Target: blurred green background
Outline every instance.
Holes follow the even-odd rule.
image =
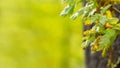
[[[59,16],[60,13],[64,7],[64,6],[61,2],[61,0],[0,0],[0,68],[84,68],[84,53],[80,46],[81,44],[81,31],[82,27],[81,26],[80,19],[78,19],[74,21],[72,21],[68,18]]]

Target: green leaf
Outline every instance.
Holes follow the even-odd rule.
[[[95,31],[100,34],[104,34],[105,32],[105,27],[102,25],[98,25],[100,26],[96,26],[96,30]]]
[[[70,18],[74,20],[75,19],[79,16],[80,16],[84,13],[84,9],[82,8],[79,10],[74,14],[70,17]]]
[[[114,30],[116,30],[120,31],[120,23],[116,24],[110,24],[112,25]]]
[[[110,18],[109,20],[108,18],[108,23],[113,24],[117,24],[119,20],[118,18]]]
[[[63,3],[70,3],[74,2],[74,0],[62,0]]]
[[[82,48],[84,48],[84,49],[90,45],[90,43],[94,41],[95,40],[95,36],[91,36],[89,40],[84,41],[82,44]]]
[[[111,6],[111,4],[108,4],[108,5],[103,8],[102,7],[101,13],[105,13],[107,9],[108,10]]]
[[[106,24],[107,18],[106,16],[101,16],[99,21],[100,21],[101,24],[104,25]]]
[[[110,48],[108,47],[112,44],[110,44],[110,39],[106,37],[108,36],[105,35],[103,36],[102,36],[99,47],[99,50],[103,50],[106,46],[106,48]]]
[[[77,3],[83,2],[83,0],[76,0]]]
[[[105,48],[109,48],[111,46],[115,39],[117,35],[117,34],[116,30],[111,29],[107,29],[106,32],[102,37],[100,43],[99,50],[103,50]]]
[[[68,0],[62,0],[63,3],[70,1]]]
[[[89,17],[94,14],[96,10],[94,4],[94,2],[91,2],[87,3],[85,7],[81,8],[75,13],[70,17],[70,18],[74,20],[75,19],[80,16],[82,16],[84,18],[85,17]]]
[[[88,15],[88,17],[94,14],[96,10],[95,8],[92,8]]]
[[[73,13],[73,12],[75,5],[75,4],[71,5],[67,5],[63,10],[60,15],[62,16],[66,16]]]
[[[98,20],[99,16],[99,14],[94,14],[96,15],[92,15],[91,18],[91,22],[93,22],[93,23]]]

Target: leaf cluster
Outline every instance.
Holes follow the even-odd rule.
[[[115,17],[114,12],[116,12],[120,10],[118,10],[116,11],[114,5],[115,4],[119,4],[120,2],[119,0],[106,0],[108,1],[104,0],[88,0],[85,6],[82,7],[76,11],[74,11],[74,10],[79,3],[84,2],[81,0],[63,0],[64,3],[67,3],[67,5],[63,10],[60,15],[63,16],[70,16],[70,18],[74,20],[78,18],[79,17],[81,17],[84,25],[87,27],[93,26],[92,27],[92,28],[83,32],[83,39],[82,46],[84,49],[90,45],[91,47],[92,52],[100,51],[100,50],[104,51],[102,53],[103,58],[105,56],[107,51],[111,48],[113,43],[115,40],[117,35],[120,34],[120,26],[119,19]]]

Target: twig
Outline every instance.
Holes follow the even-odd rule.
[[[120,13],[120,10],[119,10],[113,6],[112,8],[117,12]]]

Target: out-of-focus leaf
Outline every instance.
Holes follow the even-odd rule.
[[[63,3],[69,2],[67,3],[71,3],[75,0],[62,0]]]
[[[101,24],[104,25],[106,24],[107,18],[106,16],[101,16],[99,21],[100,21]]]
[[[107,9],[109,9],[111,6],[111,4],[108,4],[108,5],[103,8],[102,7],[101,13],[105,13]]]
[[[90,3],[85,6],[87,7],[84,7],[79,10],[74,14],[71,16],[71,20],[72,18],[73,20],[80,16],[84,17],[88,17],[93,14],[94,14],[95,10],[94,7],[94,3]]]
[[[105,47],[110,48],[108,47],[112,44],[110,44],[110,39],[108,39],[106,35],[102,37],[101,40],[99,48],[99,50],[103,50]]]
[[[84,0],[77,0],[77,3],[79,3],[83,1]]]
[[[90,19],[88,17],[85,21],[85,26],[90,26],[92,23]]]
[[[76,12],[76,13],[71,16],[71,20],[72,18],[73,20],[77,18],[77,17],[82,15],[84,12],[84,8],[81,9]]]
[[[99,18],[98,14],[94,14],[96,15],[92,15],[91,18],[91,22],[93,22],[93,23],[98,20],[98,16]]]
[[[97,26],[96,25],[96,30],[95,31],[100,34],[104,34],[105,32],[105,27],[101,25]]]
[[[91,10],[93,11],[90,11],[88,16],[90,16],[94,14],[96,10],[95,8],[93,9]]]
[[[63,3],[70,1],[68,0],[62,0]]]
[[[105,47],[108,48],[111,46],[115,39],[117,34],[116,30],[111,29],[107,29],[105,34],[106,35],[102,36],[100,43],[99,50],[103,50]]]
[[[82,43],[82,48],[84,48],[84,49],[90,45],[90,43],[94,41],[95,40],[95,36],[91,36],[93,37],[89,37],[91,38]]]
[[[112,14],[110,10],[107,10],[106,12],[107,18],[112,18]]]
[[[107,50],[107,48],[104,48],[102,51],[102,57],[105,57]]]
[[[73,13],[73,12],[75,5],[75,4],[71,5],[67,5],[63,10],[60,15],[62,16],[66,16],[72,13]]]
[[[84,9],[85,9],[84,14],[83,13],[82,17],[90,17],[93,13],[94,15],[95,10],[96,11],[95,7],[95,3],[91,2],[89,3],[88,3]]]
[[[116,30],[120,31],[120,23],[116,24],[110,24],[112,25],[114,30]]]
[[[92,47],[91,48],[92,51],[94,52],[98,51],[99,47],[99,42],[102,36],[98,36],[91,44]]]
[[[111,18],[107,21],[111,24],[117,24],[119,20],[118,18]]]

